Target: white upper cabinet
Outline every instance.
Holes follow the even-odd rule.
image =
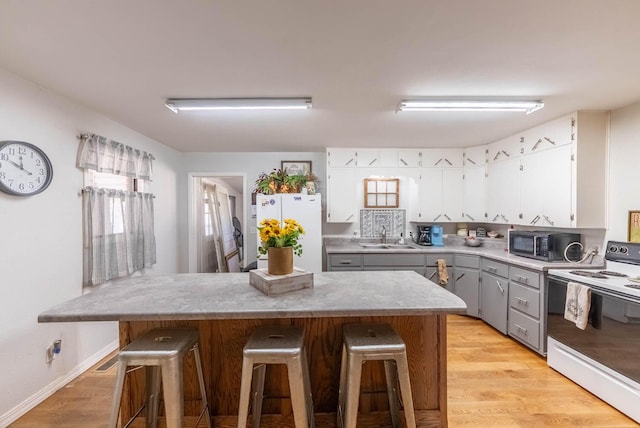
[[[463,167],[463,155],[464,149],[424,149],[422,152],[422,167],[426,168],[435,167],[445,168],[452,167]]]
[[[353,223],[359,220],[359,212],[357,204],[358,198],[358,184],[356,180],[356,172],[355,168],[333,167],[327,169],[327,223]]]
[[[327,150],[327,168],[346,167],[356,167],[357,163],[357,155],[355,149],[346,149],[332,148]]]
[[[575,137],[574,131],[575,127],[575,114],[570,114],[530,129],[522,133],[522,144],[523,154],[525,155],[570,144],[574,141]]]
[[[358,149],[356,153],[357,161],[356,163],[357,167],[373,168],[374,167],[398,167],[398,154],[397,150],[389,149]]]
[[[466,148],[464,152],[464,174],[462,207],[463,211],[463,220],[470,222],[482,222],[486,221],[485,215],[486,213],[486,167],[488,146],[476,146],[478,147]]]
[[[520,149],[521,145],[519,137],[513,136],[488,145],[487,188],[487,216],[486,221],[494,223],[515,224],[519,223],[520,205]]]
[[[399,149],[398,152],[398,166],[401,167],[413,168],[417,168],[422,166],[422,149]]]

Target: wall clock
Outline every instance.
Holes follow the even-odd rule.
[[[43,191],[48,187],[51,182],[53,173],[52,165],[49,159],[41,149],[34,145],[29,143],[18,141],[0,141],[0,191],[13,195],[20,196],[27,196],[34,195]]]

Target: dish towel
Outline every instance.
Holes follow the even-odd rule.
[[[437,265],[439,280],[439,284],[442,285],[447,285],[449,277],[448,274],[446,265],[446,261],[443,259],[437,259]]]
[[[591,299],[591,291],[589,287],[575,282],[568,282],[567,287],[566,297],[564,318],[569,321],[574,322],[578,328],[584,330],[588,323],[588,317],[590,309]]]

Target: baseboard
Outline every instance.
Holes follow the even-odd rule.
[[[96,364],[112,352],[118,348],[119,344],[118,339],[108,344],[91,356],[83,361],[65,375],[58,378],[4,414],[0,416],[0,428],[5,428],[42,402],[63,387],[80,375]]]

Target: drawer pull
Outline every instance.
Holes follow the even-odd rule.
[[[517,297],[514,298],[518,301],[518,303],[523,305],[524,306],[528,306],[528,300]]]
[[[500,281],[496,280],[497,285],[501,293],[505,293],[503,292],[505,291],[503,287],[501,286]]]
[[[354,262],[351,260],[341,260],[340,259],[339,264],[351,264]]]
[[[465,275],[465,273],[462,273],[461,275],[456,278],[456,282],[462,279]]]
[[[521,282],[526,283],[528,283],[528,278],[526,277],[522,277],[524,276],[517,275],[517,279]]]
[[[437,271],[434,271],[429,277],[428,279],[431,279],[436,275]]]
[[[487,269],[489,271],[494,273],[497,272],[497,268],[492,266],[488,266]]]
[[[517,324],[514,324],[518,331],[519,331],[525,335],[527,335],[527,329]]]

